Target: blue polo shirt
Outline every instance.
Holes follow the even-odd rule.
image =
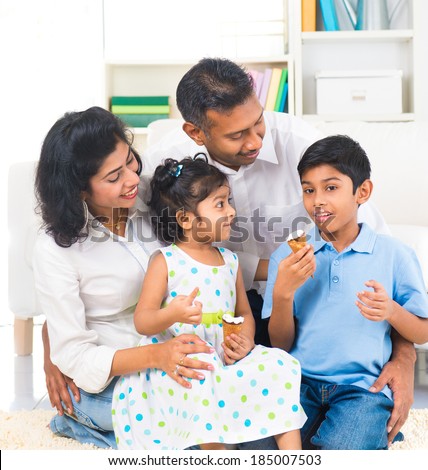
[[[375,280],[382,284],[390,297],[410,312],[422,318],[428,318],[428,297],[419,263],[413,250],[396,239],[389,236],[376,234],[367,224],[360,224],[361,230],[356,240],[339,254],[332,245],[322,239],[316,227],[308,235],[308,242],[314,245],[316,260],[316,271],[313,278],[308,279],[295,293],[294,304],[294,314],[297,320],[296,338],[290,353],[300,361],[303,376],[331,383],[357,385],[367,390],[378,377],[385,363],[389,360],[392,350],[390,334],[391,327],[387,321],[375,322],[363,317],[355,304],[357,292],[370,289],[365,286],[367,280]],[[270,317],[272,306],[272,293],[280,262],[292,252],[285,242],[272,254],[269,264],[268,277],[262,313],[262,318]],[[391,391],[386,386],[383,392],[391,398]]]

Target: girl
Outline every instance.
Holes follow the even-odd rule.
[[[154,214],[154,225],[159,238],[172,243],[154,256],[148,268],[134,318],[137,330],[144,335],[141,345],[163,342],[181,333],[194,333],[216,349],[213,355],[201,354],[196,357],[212,363],[212,372],[207,374],[204,380],[193,382],[190,390],[181,389],[161,370],[151,369],[143,373],[125,376],[116,385],[113,401],[113,423],[119,449],[182,449],[198,444],[203,449],[224,449],[226,443],[239,443],[274,435],[280,449],[301,449],[300,428],[307,418],[300,405],[300,364],[284,351],[254,345],[254,321],[245,290],[237,256],[227,249],[214,247],[213,243],[227,240],[231,231],[231,223],[236,213],[229,203],[230,191],[226,176],[218,169],[202,160],[186,158],[180,162],[170,159],[158,167],[151,182],[152,195],[149,204]],[[227,336],[228,347],[223,341],[222,318],[224,313],[244,317],[241,333]],[[192,356],[183,355],[173,372],[178,375]]]

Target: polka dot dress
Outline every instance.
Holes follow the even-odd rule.
[[[235,305],[235,289],[238,260],[236,255],[227,249],[220,248],[225,264],[221,266],[210,266],[197,262],[175,245],[161,249],[168,266],[168,286],[169,294],[165,301],[167,305],[177,294],[188,294],[197,286],[200,290],[197,300],[203,303],[203,321],[201,325],[175,324],[158,335],[142,338],[140,345],[162,342],[183,333],[194,333],[215,347],[217,353],[191,356],[213,364],[215,371],[203,371],[206,380],[192,380],[192,389],[186,389],[175,382],[163,370],[149,369],[121,377],[115,386],[112,409],[113,425],[119,449],[152,449],[157,450],[183,449],[197,444],[217,442],[230,444],[255,440],[301,428],[307,418],[299,402],[300,384],[300,366],[297,360],[282,350],[258,345],[247,356],[231,366],[223,365],[221,344],[223,340],[221,317],[226,312],[233,314]]]

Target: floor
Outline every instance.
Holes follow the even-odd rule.
[[[0,410],[6,411],[40,409],[51,409],[50,403],[47,394],[43,370],[43,352],[41,340],[41,325],[37,323],[34,327],[34,347],[33,354],[29,356],[18,356],[14,355],[13,329],[11,325],[0,326],[0,341],[2,353],[0,364],[0,375],[6,378],[0,388]],[[428,351],[418,351],[417,369],[425,369],[419,373],[416,373],[414,408],[428,408],[428,373],[427,368],[428,360]]]

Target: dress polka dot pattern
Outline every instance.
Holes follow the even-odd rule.
[[[199,325],[176,323],[158,335],[143,337],[139,345],[163,342],[182,333],[194,333],[212,345],[218,353],[197,355],[198,359],[214,364],[214,371],[203,371],[206,380],[191,380],[193,388],[187,389],[179,385],[162,370],[149,369],[121,377],[117,383],[114,391],[112,409],[113,424],[119,449],[146,449],[161,450],[184,449],[193,445],[212,442],[231,443],[246,442],[301,428],[307,418],[299,402],[300,386],[300,365],[297,360],[282,350],[257,345],[247,356],[231,366],[224,366],[221,344],[223,340],[221,317],[226,312],[233,314],[235,305],[235,289],[238,260],[236,255],[227,249],[220,248],[225,264],[217,267],[202,264],[194,260],[174,244],[161,250],[168,265],[168,286],[169,294],[165,301],[167,305],[177,294],[188,294],[197,286],[200,290],[197,300],[203,303],[203,323]]]

